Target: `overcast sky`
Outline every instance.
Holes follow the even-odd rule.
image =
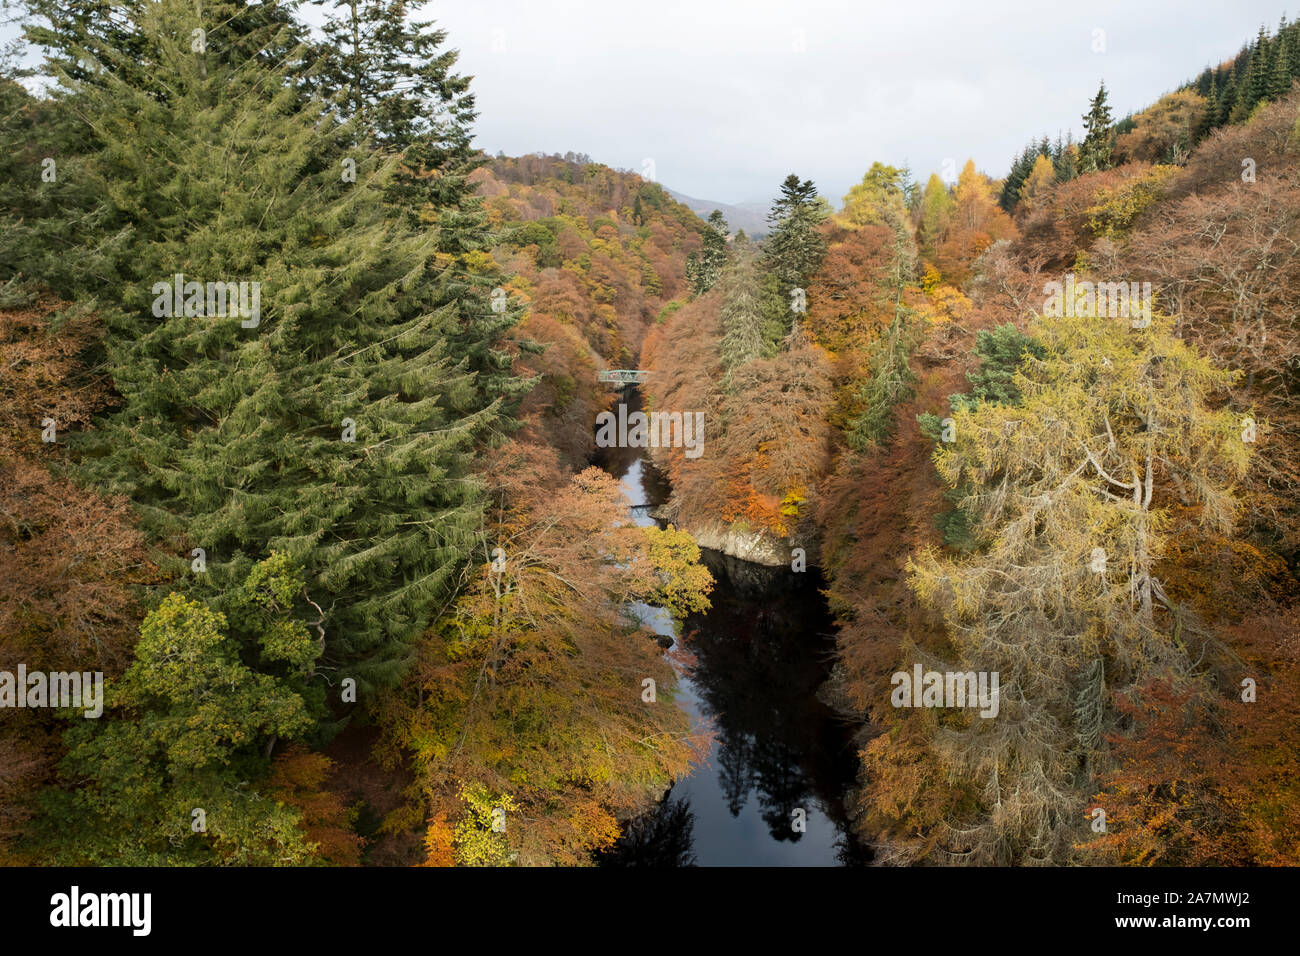
[[[448,32],[478,95],[478,144],[490,152],[586,152],[599,162],[639,171],[651,159],[656,180],[692,196],[724,202],[767,199],[789,171],[814,180],[826,196],[838,200],[875,159],[899,166],[908,161],[921,181],[951,158],[959,169],[967,157],[996,178],[1031,137],[1082,128],[1081,117],[1104,77],[1117,118],[1148,104],[1204,67],[1232,56],[1263,22],[1272,30],[1288,6],[1276,0],[1205,0],[1045,3],[1010,0],[910,3],[850,0],[435,0],[425,8]]]
[[[1081,129],[1081,118],[1102,79],[1107,83],[1116,119],[1151,102],[1204,68],[1232,56],[1264,23],[1272,30],[1288,6],[1278,0],[1144,0],[1041,3],[1022,0],[930,0],[924,3],[873,0],[434,0],[422,6],[446,30],[478,97],[477,143],[490,153],[581,152],[612,166],[651,173],[658,182],[697,198],[729,203],[770,199],[788,172],[812,179],[835,204],[874,160],[911,166],[917,179],[958,169],[968,156],[995,178],[1005,174],[1014,155],[1033,137]],[[317,21],[319,9],[305,5],[304,16]]]

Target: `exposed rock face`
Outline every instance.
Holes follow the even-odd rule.
[[[700,546],[718,551],[741,560],[768,566],[788,566],[791,561],[790,545],[785,539],[777,538],[763,531],[739,532],[723,524],[716,524],[703,527],[688,529]]]
[[[792,566],[793,549],[803,549],[798,570],[819,566],[820,553],[816,527],[809,521],[803,521],[790,538],[783,538],[764,530],[751,530],[721,521],[704,522],[699,524],[680,521],[681,503],[675,495],[648,512],[651,517],[689,532],[700,547],[721,553],[738,560],[771,568]]]

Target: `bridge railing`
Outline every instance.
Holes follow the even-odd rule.
[[[617,384],[643,384],[651,373],[646,370],[622,369],[612,369],[610,370],[599,370],[597,376],[598,381]]]

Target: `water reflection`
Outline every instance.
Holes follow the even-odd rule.
[[[850,728],[817,695],[833,661],[833,630],[815,576],[755,567],[706,551],[706,560],[717,581],[709,613],[688,618],[684,628],[686,644],[697,660],[684,687],[695,718],[709,717],[718,739],[708,768],[699,768],[673,791],[688,797],[699,816],[697,852],[702,862],[726,865],[825,865],[862,862],[860,850],[843,836],[850,830],[842,799],[854,780],[857,764]]]
[[[851,729],[816,694],[829,673],[834,648],[833,629],[815,572],[795,573],[786,568],[767,569],[706,551],[704,556],[716,580],[711,611],[686,618],[681,638],[696,661],[679,684],[678,702],[691,716],[693,725],[710,724],[717,738],[709,758],[676,783],[657,808],[631,822],[617,845],[598,860],[603,866],[760,865],[849,865],[866,862],[866,852],[844,835],[850,831],[843,798],[854,781],[857,764]],[[630,504],[663,502],[667,490],[654,468],[638,457],[607,458],[603,465],[622,482]],[[635,609],[656,633],[672,635],[671,623],[660,609],[640,605]],[[634,512],[638,524],[653,521]]]

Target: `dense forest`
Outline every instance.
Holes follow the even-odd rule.
[[[687,209],[657,183],[577,153],[489,157],[474,144],[475,96],[447,33],[394,2],[318,2],[327,25],[310,30],[294,2],[227,0],[22,0],[25,38],[0,64],[0,672],[104,676],[95,720],[10,676],[0,689],[0,864],[575,866],[596,863],[710,751],[710,734],[675,703],[689,644],[667,652],[635,608],[660,607],[677,626],[712,606],[704,548],[799,576],[820,569],[836,629],[835,662],[818,693],[852,729],[858,774],[845,814],[875,863],[906,865],[1300,865],[1300,326],[1300,24],[1283,23],[1138,113],[1116,120],[1104,84],[1082,114],[1084,136],[1031,141],[998,179],[968,162],[947,180],[876,160],[837,204],[794,172],[778,184],[762,241]],[[665,443],[648,451],[672,491],[651,525],[632,520],[617,478],[599,466],[596,421],[619,402],[602,370],[642,369],[647,412],[703,414],[705,453]],[[899,677],[925,671],[997,675],[996,712],[899,702]]]
[[[875,162],[834,212],[793,174],[784,183],[761,249],[736,236],[713,286],[652,331],[645,346],[654,404],[710,410],[718,453],[693,462],[673,448],[658,452],[673,480],[672,517],[707,540],[766,563],[817,561],[831,578],[827,596],[841,624],[833,692],[846,716],[862,722],[856,826],[887,863],[1293,865],[1300,861],[1300,810],[1294,737],[1300,726],[1297,626],[1297,325],[1293,306],[1300,279],[1300,92],[1292,92],[1300,28],[1285,23],[1230,62],[1119,124],[1112,121],[1104,85],[1086,112],[1084,141],[1030,146],[1001,182],[967,164],[951,187],[933,174],[922,189],[908,171]],[[993,721],[959,709],[899,707],[890,676],[913,669],[999,674],[1001,710]],[[1096,309],[1104,284],[1124,281],[1156,290],[1143,315]],[[1050,282],[1079,294],[1066,308],[1051,308]],[[1221,76],[1218,99],[1194,91]]]

